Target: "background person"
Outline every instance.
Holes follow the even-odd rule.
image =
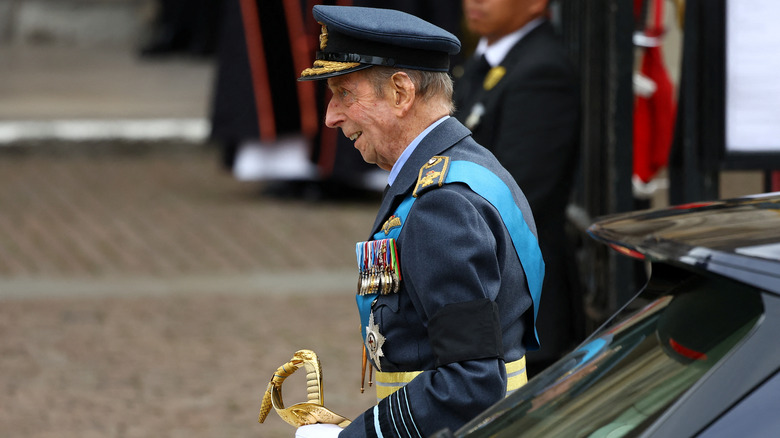
[[[279,198],[299,198],[307,200],[375,200],[384,185],[369,185],[368,167],[351,146],[338,144],[336,132],[325,128],[323,123],[327,92],[325,83],[297,82],[298,73],[308,65],[316,50],[320,28],[309,16],[312,4],[334,4],[338,0],[225,0],[223,4],[221,30],[217,54],[217,68],[210,108],[211,133],[209,138],[219,149],[221,166],[239,180],[263,183],[263,195]]]
[[[537,324],[541,343],[541,349],[528,355],[528,371],[533,376],[566,353],[584,338],[585,315],[574,250],[566,235],[566,207],[570,197],[579,155],[580,102],[577,76],[547,17],[548,0],[463,0],[463,10],[468,29],[481,37],[475,52],[466,64],[463,76],[455,84],[456,117],[472,131],[474,139],[494,153],[503,166],[510,172],[527,197],[537,223],[540,244],[546,265],[545,281]]]

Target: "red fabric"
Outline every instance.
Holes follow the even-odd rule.
[[[771,174],[771,191],[780,191],[780,171],[772,171]]]
[[[646,97],[636,96],[634,112],[634,139],[633,172],[642,182],[648,182],[653,179],[657,172],[668,164],[668,158],[673,138],[676,109],[676,103],[674,95],[674,87],[663,63],[661,47],[648,47],[644,52],[641,67],[641,73],[654,82],[657,88],[651,96]],[[660,37],[663,32],[661,23],[662,11],[660,5],[663,0],[656,0],[655,11],[656,17],[655,26],[647,31],[648,36]]]
[[[634,5],[633,9],[635,21],[639,21],[641,17],[643,5],[645,0],[634,0]]]
[[[306,33],[306,24],[304,20],[304,14],[300,0],[284,0],[283,3],[292,52],[293,63],[298,73],[307,68],[317,49],[315,45],[319,37],[319,32],[312,34]],[[301,131],[307,138],[313,138],[318,134],[320,121],[317,112],[315,83],[311,81],[298,81],[297,86],[301,125]]]
[[[240,5],[252,81],[253,89],[257,111],[260,139],[268,141],[276,139],[276,130],[275,119],[271,100],[266,97],[271,95],[269,79],[261,29],[257,6],[254,0],[240,0]]]

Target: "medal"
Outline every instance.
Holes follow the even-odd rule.
[[[395,239],[390,238],[378,240],[361,242],[356,244],[356,255],[359,273],[358,272],[357,295],[379,294],[384,295],[399,292],[401,279]]]
[[[476,103],[472,108],[471,112],[464,122],[464,124],[468,129],[473,130],[479,125],[481,119],[485,112],[485,106],[481,103]]]
[[[401,283],[401,275],[395,238],[356,242],[356,258],[358,269],[357,294],[356,298],[361,320],[361,334],[363,338],[361,377],[360,391],[364,392],[365,372],[368,365],[369,387],[372,383],[372,368],[367,362],[368,356],[377,369],[381,371],[380,358],[384,356],[382,349],[385,339],[374,320],[374,315],[371,309],[378,295],[386,295],[399,292]]]
[[[372,311],[369,320],[369,324],[366,328],[366,334],[365,345],[371,359],[378,370],[381,371],[381,367],[379,358],[384,356],[382,349],[385,339],[383,335],[379,332],[379,328],[374,321],[374,315]]]

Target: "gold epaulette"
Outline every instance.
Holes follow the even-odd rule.
[[[450,158],[446,156],[434,156],[424,165],[420,169],[417,183],[413,192],[413,196],[416,198],[425,191],[436,187],[440,187],[443,185],[449,166]]]

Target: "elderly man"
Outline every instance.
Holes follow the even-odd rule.
[[[326,80],[333,95],[327,108],[326,125],[341,129],[368,162],[390,171],[387,189],[368,240],[355,245],[360,278],[357,297],[365,354],[376,371],[378,402],[342,430],[334,425],[315,424],[298,428],[297,437],[426,437],[445,427],[454,430],[526,382],[524,352],[538,347],[534,321],[544,270],[531,211],[521,190],[492,154],[472,140],[469,130],[452,117],[452,81],[448,74],[449,55],[458,53],[461,44],[455,36],[425,21],[399,11],[356,7],[314,6],[313,15],[322,26],[319,51],[314,66],[302,72],[300,80]]]

